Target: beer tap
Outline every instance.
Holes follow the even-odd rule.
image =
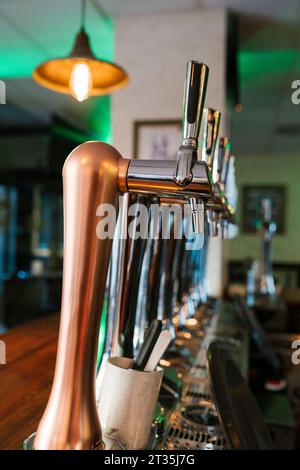
[[[225,153],[229,146],[229,139],[226,137],[221,137],[219,141],[218,157],[217,164],[217,181],[220,185],[223,183],[222,179],[222,175],[224,175],[223,167],[224,165],[225,157]]]
[[[203,64],[193,61],[189,61],[187,65],[185,87],[183,113],[183,124],[182,141],[178,151],[176,170],[174,176],[174,180],[176,184],[183,187],[188,185],[193,179],[193,168],[197,158],[198,141],[206,91],[208,76],[208,68]],[[203,210],[197,207],[202,202],[196,197],[190,197],[190,203],[193,226],[195,233],[202,233],[204,225],[204,217]]]
[[[103,308],[106,282],[109,266],[112,247],[112,239],[107,233],[105,237],[100,229],[103,208],[113,208],[118,212],[119,195],[127,192],[151,194],[188,200],[207,200],[212,197],[212,186],[209,171],[205,162],[195,160],[195,130],[193,135],[186,134],[183,147],[185,152],[179,152],[178,161],[128,160],[123,158],[116,149],[107,144],[99,142],[87,142],[74,149],[66,160],[63,170],[64,214],[64,258],[61,314],[58,345],[53,385],[47,407],[39,424],[34,441],[34,448],[51,450],[68,449],[103,449],[102,433],[96,401],[96,367],[99,330]],[[189,111],[187,115],[189,128],[194,129],[199,128],[205,93],[208,71],[205,65],[192,61],[188,66],[189,89],[196,98],[197,106],[188,107]],[[202,223],[196,208],[193,213],[194,225],[200,229]],[[192,99],[188,98],[189,105]]]
[[[220,211],[218,219],[219,219],[219,225],[222,239],[226,239],[228,234],[228,225],[230,214],[229,208],[229,204],[226,195],[226,187],[228,176],[230,164],[231,157],[230,150],[230,143],[228,139],[229,138],[225,138],[225,148],[223,154],[223,159],[222,166],[219,183],[220,187],[220,193],[222,204],[222,211]]]
[[[276,224],[272,220],[272,202],[270,198],[263,198],[262,201],[262,218],[260,231],[261,243],[261,268],[260,283],[259,287],[261,295],[268,295],[271,297],[275,295],[276,291],[275,283],[274,279],[272,266],[271,247],[273,237],[276,232]]]
[[[193,300],[194,310],[207,301],[207,295],[205,283],[206,264],[207,258],[208,241],[207,239],[208,231],[206,226],[204,233],[204,241],[197,250],[194,250],[190,253],[186,253],[188,276],[186,272],[184,277],[187,277],[188,289],[190,293],[189,297]],[[214,159],[218,137],[221,115],[220,111],[209,108],[205,108],[204,113],[204,129],[202,141],[202,161],[206,162],[212,176],[213,170]],[[206,212],[208,225],[218,218],[215,208],[216,204],[216,200],[212,200],[211,206],[208,201]],[[210,228],[210,233],[212,233],[212,228]]]
[[[206,161],[206,162],[212,174],[213,168],[214,160],[218,138],[221,119],[221,115],[220,111],[209,108],[205,110],[207,115],[206,124],[204,131],[203,139],[202,154],[202,160]]]
[[[225,143],[223,155],[223,159],[222,164],[220,176],[220,183],[223,193],[225,193],[226,186],[228,174],[230,157],[230,144],[228,138],[224,138]]]
[[[135,351],[133,347],[134,339],[137,335],[142,338],[141,324],[147,325],[151,318],[161,317],[171,328],[170,320],[172,313],[170,294],[170,284],[166,290],[167,284],[174,283],[174,278],[169,271],[173,268],[169,261],[173,258],[172,253],[173,242],[171,235],[169,240],[163,240],[161,231],[159,231],[157,241],[147,240],[148,246],[153,244],[154,254],[150,262],[146,307],[144,303],[138,303],[139,292],[137,279],[146,274],[141,272],[145,243],[143,251],[138,245],[142,245],[139,240],[130,241],[131,250],[134,254],[135,261],[128,259],[128,271],[130,275],[126,277],[122,290],[124,296],[121,312],[121,335],[124,340],[122,350],[126,356],[131,357]],[[198,138],[207,80],[208,70],[206,66],[192,60],[187,64],[183,112],[182,142],[178,152],[177,165],[183,160],[190,160],[191,164],[189,171],[193,179],[193,165],[197,158]],[[190,206],[195,222],[195,230],[201,233],[203,229],[204,209],[203,204],[192,194],[189,200]],[[173,200],[169,197],[158,197],[156,201],[165,206],[171,203],[177,203],[181,201],[176,196]],[[146,202],[153,201],[156,196],[147,193]],[[170,213],[168,223],[170,231],[172,230],[172,217]],[[181,179],[182,187],[191,179],[189,178],[185,182]],[[130,268],[135,262],[134,270]],[[144,312],[140,312],[140,308],[144,308]],[[130,164],[135,166],[135,161]],[[126,302],[127,297],[131,302]]]
[[[213,172],[214,159],[218,137],[220,125],[221,115],[220,111],[209,108],[206,111],[207,118],[206,121],[206,125],[204,131],[202,151],[202,160],[206,161],[212,176]],[[209,230],[210,236],[217,236],[218,233],[217,228],[218,216],[216,210],[212,208],[207,208],[207,218],[209,226]]]
[[[187,64],[185,86],[183,105],[182,140],[177,155],[177,160],[176,171],[174,175],[174,180],[179,186],[183,186],[187,185],[193,176],[193,168],[198,159],[198,144],[201,120],[203,112],[204,99],[207,83],[208,70],[205,65],[192,61]],[[181,299],[183,310],[187,310],[187,315],[192,315],[194,313],[194,304],[189,293],[191,287],[192,275],[191,271],[192,265],[190,258],[190,253],[185,250],[181,266],[181,270],[185,272],[184,280],[182,283],[183,290]],[[198,197],[191,197],[189,200],[192,218],[191,216],[192,227],[189,231],[191,236],[193,234],[200,235],[204,233],[205,211],[203,201]],[[167,267],[167,263],[163,264],[161,276],[164,279],[172,279],[172,288],[175,289],[175,284],[176,278],[172,277],[171,273],[166,271]],[[165,313],[170,310],[170,304],[167,300],[170,295],[164,295],[165,300],[162,304]],[[169,259],[173,256],[172,251],[169,246]],[[180,243],[185,243],[185,238],[177,242]],[[189,221],[185,221],[186,225],[190,226]],[[173,269],[171,263],[169,270]]]
[[[178,152],[175,172],[173,172],[173,180],[175,184],[174,188],[176,192],[186,191],[190,183],[195,180],[198,168],[197,159],[198,142],[201,120],[203,111],[205,94],[207,85],[208,69],[205,65],[195,61],[191,61],[187,63],[183,105],[182,136],[182,140]],[[152,276],[155,281],[149,291],[150,296],[147,303],[151,308],[152,315],[157,316],[159,308],[159,313],[166,321],[172,313],[170,306],[170,301],[166,301],[167,297],[164,292],[166,286],[160,286],[162,280],[171,279],[172,288],[175,289],[175,283],[174,274],[167,272],[168,264],[164,260],[162,252],[168,257],[172,257],[172,250],[171,246],[166,247],[166,240],[157,239],[159,257],[153,257],[150,269]],[[201,234],[204,232],[204,206],[202,199],[207,200],[207,194],[190,194],[182,200],[183,203],[188,200],[191,212],[193,228],[194,233]],[[167,194],[163,191],[160,197],[161,204],[168,204],[168,199],[171,203],[172,194]],[[173,168],[174,162],[159,162],[159,173],[165,165]],[[144,161],[137,161],[131,163],[137,166],[145,166]],[[181,201],[176,193],[174,202],[178,204]],[[168,269],[173,269],[171,264]],[[208,171],[207,178],[210,179]]]
[[[218,229],[220,226],[222,238],[224,238],[225,230],[225,226],[227,225],[228,211],[228,202],[226,199],[225,191],[229,168],[230,158],[230,145],[228,137],[221,137],[219,140],[217,166],[217,178],[214,184],[214,197],[212,203],[212,209],[211,211],[208,203],[208,220],[210,228],[210,235],[214,237],[219,235],[219,231]]]

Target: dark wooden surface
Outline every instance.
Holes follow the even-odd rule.
[[[59,318],[57,314],[11,330],[6,334],[0,335],[0,339],[6,342],[6,365],[0,365],[0,450],[7,449],[21,449],[24,439],[35,431],[46,405],[50,392],[53,376],[57,344]]]

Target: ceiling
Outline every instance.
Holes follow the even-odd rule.
[[[299,107],[291,104],[291,82],[295,79],[300,79],[300,0],[88,0],[87,19],[88,28],[93,40],[93,48],[98,56],[112,60],[114,51],[114,30],[112,18],[119,16],[173,10],[224,7],[231,9],[239,15],[240,48],[239,55],[239,73],[243,112],[232,114],[232,132],[235,152],[269,152],[299,149],[300,137],[298,133],[284,135],[277,132],[278,127],[293,127],[299,123]],[[109,116],[109,97],[88,100],[84,103],[78,103],[71,97],[55,94],[39,87],[30,78],[31,70],[40,62],[50,57],[60,56],[68,53],[80,20],[80,0],[0,0],[0,78],[5,79],[7,87],[7,106],[0,106],[0,127],[48,126],[54,115],[66,123],[103,140],[110,138],[108,129],[103,128],[103,120],[99,116]]]
[[[201,8],[228,8],[240,14],[249,15],[256,15],[275,19],[294,20],[295,16],[295,12],[299,6],[299,0],[150,0],[100,0],[100,2],[106,12],[113,17],[131,14],[149,13],[154,12],[178,9],[177,10]]]

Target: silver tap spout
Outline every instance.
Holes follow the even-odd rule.
[[[220,182],[222,184],[222,188],[224,192],[225,191],[228,175],[230,159],[230,143],[228,139],[227,140],[225,148],[223,162],[221,175]]]
[[[210,237],[217,237],[218,235],[218,215],[214,210],[210,209],[208,209],[207,212],[207,218],[209,226],[209,233]]]
[[[211,172],[212,172],[214,160],[220,125],[221,115],[220,111],[209,108],[205,111],[207,111],[207,117],[204,130],[203,142],[202,155],[202,160],[206,161],[207,164]]]
[[[174,176],[175,183],[180,186],[185,186],[189,184],[193,177],[192,171],[194,164],[197,160],[198,141],[201,121],[203,112],[209,70],[206,65],[195,61],[190,61],[187,63],[183,109],[183,124],[182,141],[178,151],[176,170]]]
[[[198,198],[191,198],[189,199],[190,203],[190,206],[193,224],[193,228],[195,233],[199,234],[203,234],[204,232],[205,216],[205,208],[204,204],[202,200]]]
[[[223,204],[223,209],[219,217],[219,221],[221,232],[222,239],[227,239],[229,231],[229,224],[228,226],[229,219],[232,219],[232,209],[226,196],[226,190],[228,175],[229,173],[230,161],[235,158],[230,154],[230,143],[228,139],[225,146],[223,162],[220,180],[220,185],[222,194]]]
[[[212,175],[214,160],[220,125],[221,115],[220,111],[209,108],[206,111],[206,121],[204,130],[204,134],[202,144],[202,160],[205,160]],[[218,216],[216,211],[212,208],[207,208],[207,218],[209,226],[209,235],[212,237],[216,237],[218,234]],[[215,200],[213,205],[215,206]]]
[[[177,154],[177,163],[173,178],[176,185],[180,187],[184,187],[188,185],[193,181],[194,175],[194,166],[197,161],[197,156],[198,142],[200,127],[203,111],[209,70],[206,65],[195,61],[190,61],[187,63],[183,111],[183,126],[182,141]],[[191,206],[193,226],[196,233],[203,223],[201,223],[202,211],[197,209],[200,204],[200,198],[197,198],[197,201],[190,201]]]
[[[264,198],[262,201],[262,218],[260,231],[261,243],[261,264],[260,289],[260,294],[265,295],[274,296],[276,293],[275,281],[274,280],[272,264],[272,241],[273,237],[276,232],[276,224],[272,222],[272,201],[268,198]]]
[[[217,180],[220,184],[222,180],[223,167],[226,149],[229,143],[229,141],[227,137],[221,137],[219,140],[218,156],[217,167]]]

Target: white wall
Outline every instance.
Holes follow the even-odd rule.
[[[225,97],[226,17],[226,13],[224,9],[206,10],[198,10],[194,11],[140,15],[118,18],[115,21],[116,32],[115,57],[116,62],[121,64],[129,73],[130,81],[127,87],[112,96],[112,115],[113,145],[127,158],[133,158],[133,122],[139,120],[180,119],[182,114],[182,107],[186,62],[191,59],[195,59],[208,65],[210,69],[208,87],[206,98],[206,106],[225,111]],[[222,287],[222,248],[220,240],[214,240],[211,247],[211,254],[209,258],[209,278],[210,294],[220,295]],[[223,124],[224,128],[225,117],[223,112]]]
[[[186,62],[192,58],[208,64],[210,71],[206,103],[211,107],[224,110],[225,96],[225,57],[226,15],[225,10],[217,10],[207,10],[184,13],[162,13],[154,15],[134,16],[119,18],[115,20],[116,35],[115,54],[115,60],[123,66],[129,72],[130,82],[126,88],[112,95],[112,115],[113,143],[124,156],[133,157],[133,122],[137,120],[160,119],[180,119],[182,114],[183,89],[184,85]]]

